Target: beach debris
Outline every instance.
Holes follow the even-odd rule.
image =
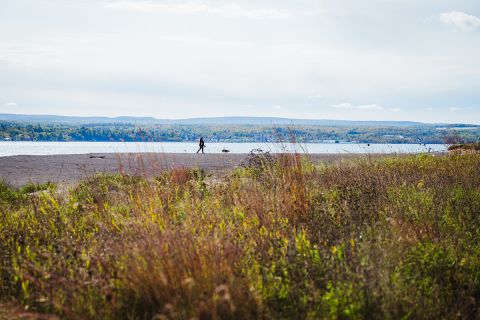
[[[269,167],[275,162],[274,158],[270,152],[265,152],[264,153],[262,149],[255,149],[251,150],[246,159],[243,160],[241,164],[242,167],[256,168],[260,168]]]

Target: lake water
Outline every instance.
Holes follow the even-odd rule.
[[[194,142],[75,142],[20,142],[0,141],[0,156],[25,155],[45,155],[68,154],[107,153],[133,153],[137,152],[142,153],[150,152],[173,153],[195,153],[198,149],[198,144]],[[337,154],[348,153],[398,153],[402,154],[409,153],[436,152],[441,152],[446,150],[446,146],[442,144],[423,145],[417,144],[328,144],[317,143],[297,144],[263,143],[210,143],[206,142],[205,153],[221,153],[222,149],[226,149],[233,153],[248,153],[253,149],[261,149],[272,153],[289,152],[295,152],[317,154],[324,154],[333,153]]]

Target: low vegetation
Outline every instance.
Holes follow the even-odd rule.
[[[12,308],[12,314],[21,309],[32,313],[53,314],[66,319],[314,319],[410,318],[423,319],[480,318],[480,154],[439,156],[423,155],[372,160],[367,158],[328,165],[316,165],[297,155],[268,157],[264,162],[259,155],[222,179],[214,179],[201,170],[174,169],[153,179],[116,175],[100,175],[85,181],[67,191],[57,190],[54,185],[30,186],[17,191],[3,184],[0,188],[0,305]]]

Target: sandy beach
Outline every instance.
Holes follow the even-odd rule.
[[[196,167],[215,172],[231,169],[241,164],[248,154],[184,154],[162,153],[126,153],[124,154],[94,154],[72,155],[54,155],[38,156],[28,155],[0,157],[0,179],[13,186],[22,186],[29,182],[37,183],[50,182],[61,184],[71,184],[98,173],[117,173],[122,172],[132,175],[154,176],[164,170],[178,167],[191,168]],[[330,162],[357,157],[363,157],[367,155],[349,154],[312,154],[311,159],[315,162]]]

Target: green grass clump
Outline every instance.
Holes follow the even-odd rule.
[[[424,155],[385,158],[380,160],[361,159],[316,166],[300,155],[281,155],[238,168],[222,180],[214,182],[201,170],[175,169],[152,179],[115,175],[100,175],[84,181],[67,191],[60,192],[53,185],[29,186],[17,190],[0,183],[0,297],[4,297],[0,305],[27,308],[32,312],[57,315],[66,319],[263,319],[480,318],[480,154],[438,156]]]
[[[41,184],[29,183],[25,185],[21,188],[14,188],[2,181],[0,181],[0,204],[3,206],[18,205],[24,202],[33,194],[40,192],[56,189],[56,185],[52,183],[43,183]]]

